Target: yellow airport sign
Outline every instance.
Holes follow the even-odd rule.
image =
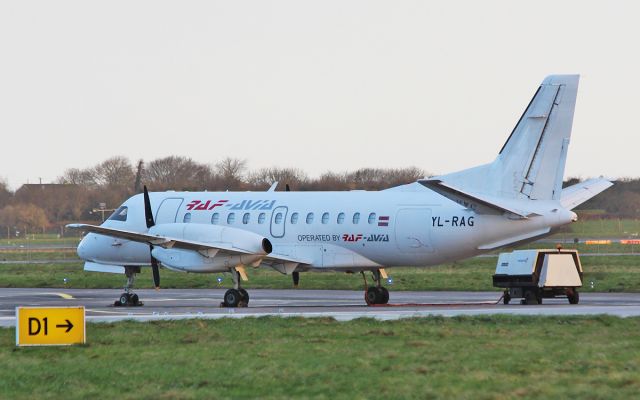
[[[83,344],[86,340],[85,317],[85,310],[83,306],[76,307],[16,307],[16,346],[70,345],[75,344]]]

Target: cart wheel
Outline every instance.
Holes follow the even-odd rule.
[[[503,296],[503,303],[506,305],[508,305],[511,299],[511,297],[509,293],[507,292],[505,292]]]
[[[529,290],[526,290],[524,294],[525,304],[528,305],[536,305],[538,304],[538,300],[536,295],[533,291]]]
[[[568,291],[567,296],[570,304],[578,304],[579,302],[579,295],[577,290],[575,289],[570,289],[572,290]]]

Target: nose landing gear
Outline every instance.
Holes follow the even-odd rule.
[[[125,292],[114,302],[114,306],[118,307],[119,306],[129,307],[132,306],[141,306],[144,304],[139,301],[139,296],[131,291],[135,280],[135,275],[140,272],[140,266],[125,266],[125,274],[127,278],[127,282],[124,288]]]
[[[384,272],[381,272],[381,269],[377,269],[372,271],[372,278],[377,286],[368,287],[365,272],[361,271],[362,276],[364,281],[365,289],[365,296],[364,294],[365,301],[369,306],[373,305],[377,305],[388,304],[389,298],[389,292],[386,288],[381,285],[381,277]]]

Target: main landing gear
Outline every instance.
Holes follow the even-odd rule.
[[[224,296],[224,301],[219,305],[222,307],[236,308],[237,307],[247,307],[249,302],[249,294],[245,289],[241,288],[240,281],[240,274],[237,269],[232,269],[231,272],[234,284],[234,288],[227,290]]]
[[[140,272],[140,266],[125,266],[125,274],[127,278],[127,282],[124,288],[125,292],[121,294],[118,300],[114,301],[114,306],[141,306],[144,304],[139,301],[139,296],[131,291],[133,286],[136,274]]]
[[[381,285],[381,273],[380,269],[372,270],[372,278],[376,285],[374,286],[368,287],[365,272],[361,271],[362,276],[364,281],[365,289],[365,301],[369,306],[376,305],[387,304],[389,300],[389,292],[386,288]]]

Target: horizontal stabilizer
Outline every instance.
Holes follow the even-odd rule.
[[[561,195],[561,199],[560,199],[562,206],[570,210],[585,202],[613,185],[613,183],[603,178],[595,178],[571,186],[563,189]]]
[[[422,185],[459,204],[480,214],[497,214],[510,213],[522,218],[526,218],[537,215],[536,214],[517,209],[507,204],[499,199],[492,198],[488,196],[466,192],[443,181],[438,179],[425,179],[419,181]]]
[[[491,250],[510,245],[515,245],[521,242],[527,242],[532,239],[544,236],[550,233],[551,229],[547,227],[536,231],[530,232],[517,236],[509,237],[509,238],[485,244],[478,246],[478,250]]]

